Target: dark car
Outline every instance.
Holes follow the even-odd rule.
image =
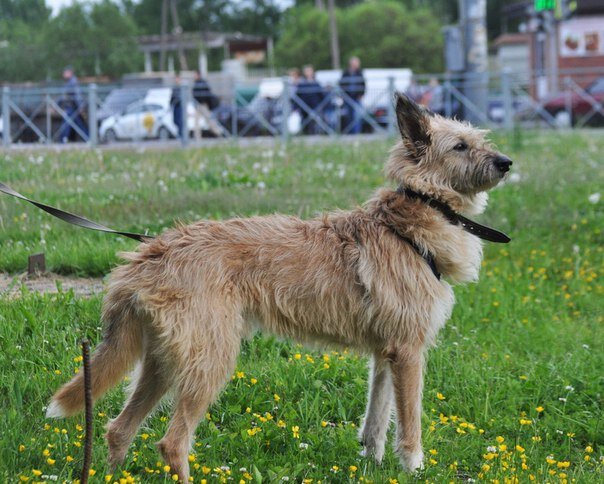
[[[548,100],[542,107],[556,119],[557,124],[562,125],[576,124],[577,123],[584,124],[582,119],[589,114],[594,113],[589,118],[585,120],[585,124],[596,125],[600,125],[604,124],[604,110],[602,106],[604,103],[604,77],[599,77],[584,90],[590,96],[581,95],[574,91],[563,92]],[[567,110],[567,106],[571,108],[570,119]],[[593,103],[594,99],[600,105],[598,106]]]

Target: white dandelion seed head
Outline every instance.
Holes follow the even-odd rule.
[[[589,345],[587,344],[583,344],[582,347],[587,350],[590,349]]]
[[[568,401],[567,400],[567,399],[563,397],[559,397],[559,401],[564,402]]]
[[[520,173],[516,172],[514,172],[510,174],[508,178],[509,183],[517,183],[521,181],[521,177]]]
[[[600,201],[601,197],[599,191],[588,196],[588,201],[593,204],[597,204]]]
[[[488,446],[487,449],[488,452],[491,453],[495,453],[497,450],[498,449],[494,446]]]
[[[574,391],[574,387],[570,385],[567,385],[565,388],[565,390],[573,392],[571,391]]]
[[[310,444],[302,442],[299,444],[299,448],[302,449],[308,449],[309,445]]]
[[[261,190],[264,190],[266,187],[266,185],[264,181],[259,181],[257,184],[257,188]]]

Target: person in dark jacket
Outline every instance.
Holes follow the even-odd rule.
[[[303,74],[296,87],[296,95],[298,99],[299,110],[301,115],[304,132],[308,134],[318,134],[320,131],[316,121],[311,113],[320,118],[321,116],[321,105],[326,95],[325,91],[320,84],[316,81],[313,65],[308,65],[303,68]]]
[[[177,128],[179,138],[182,138],[183,134],[183,109],[181,95],[181,79],[179,75],[176,75],[175,80],[175,84],[172,89],[172,93],[170,103],[173,113],[173,119],[174,123]]]
[[[361,132],[362,120],[362,107],[361,100],[365,92],[365,81],[361,67],[361,63],[359,57],[351,57],[349,61],[349,66],[342,74],[339,85],[344,94],[346,108],[346,112],[344,118],[344,125],[343,129],[344,133],[357,134]]]
[[[219,100],[212,92],[209,84],[202,76],[200,71],[196,71],[193,87],[193,97],[197,103],[195,117],[194,137],[198,140],[201,136],[200,120],[203,119],[211,132],[216,136],[222,136],[223,132],[220,126],[212,116],[212,112],[219,104]]]
[[[59,106],[65,113],[66,118],[64,119],[59,131],[59,139],[63,144],[68,142],[74,130],[73,125],[77,126],[80,136],[84,135],[87,139],[88,135],[88,129],[82,115],[85,103],[81,91],[77,77],[76,77],[72,66],[66,66],[63,71],[64,86],[62,96],[59,100]]]

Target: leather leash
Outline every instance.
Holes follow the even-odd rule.
[[[155,237],[149,235],[115,230],[98,223],[85,218],[42,203],[28,198],[11,188],[5,184],[0,182],[0,192],[10,195],[28,202],[43,210],[57,218],[73,225],[98,231],[120,235],[142,242]]]

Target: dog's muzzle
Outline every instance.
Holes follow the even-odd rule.
[[[495,166],[501,173],[505,173],[509,171],[511,166],[513,163],[511,159],[503,155],[501,155],[496,157],[493,161],[493,162]]]

